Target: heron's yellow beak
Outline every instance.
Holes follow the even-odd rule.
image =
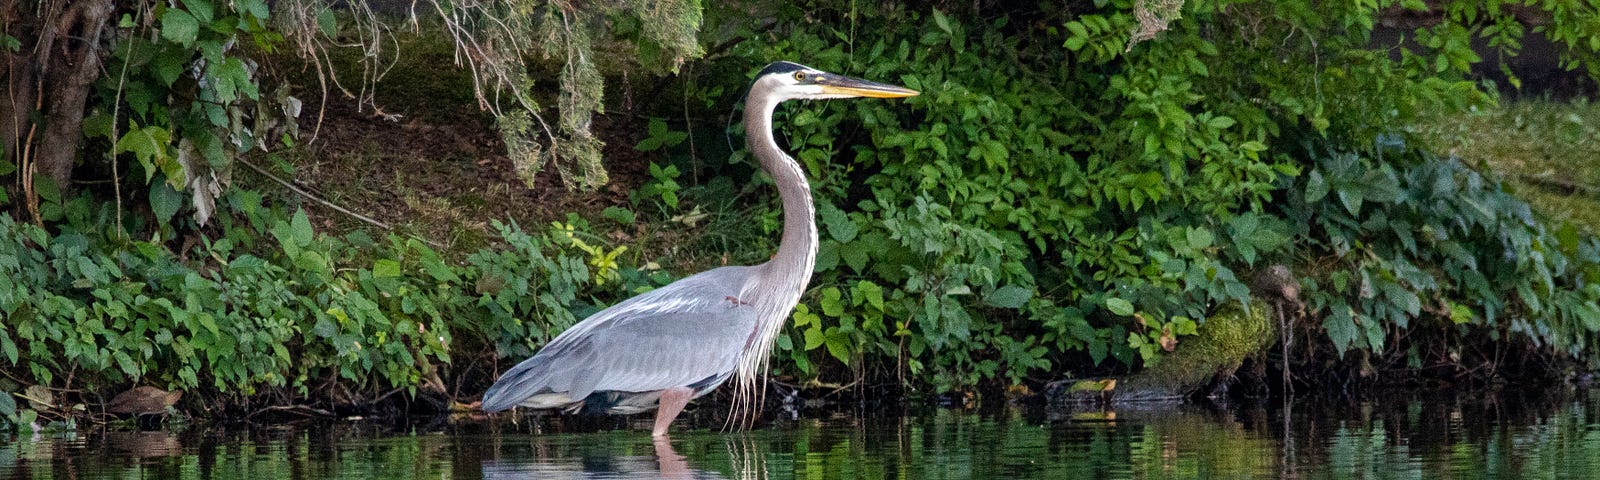
[[[919,95],[918,91],[913,90],[902,87],[854,78],[828,74],[815,77],[814,82],[822,88],[824,94],[858,97],[883,98],[899,98]]]

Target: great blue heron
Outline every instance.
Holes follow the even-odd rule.
[[[480,407],[487,412],[502,411],[519,405],[533,408],[600,411],[616,414],[632,414],[658,408],[652,435],[662,436],[689,400],[709,393],[737,372],[735,406],[755,401],[755,382],[763,372],[774,340],[800,298],[812,272],[819,242],[810,188],[799,164],[778,147],[772,135],[772,115],[777,103],[797,99],[828,99],[857,97],[896,98],[918,95],[918,91],[829,73],[781,60],[769,65],[758,74],[747,97],[744,117],[748,146],[778,187],[785,221],[778,251],[766,264],[722,267],[696,274],[606,308],[564,331],[532,357],[509,369],[485,394]]]

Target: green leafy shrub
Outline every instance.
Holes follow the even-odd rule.
[[[585,249],[571,223],[554,225],[547,233],[529,233],[514,225],[495,224],[505,246],[472,253],[463,263],[448,260],[422,242],[393,235],[377,243],[361,232],[336,237],[316,232],[304,211],[291,214],[262,206],[259,195],[237,190],[224,199],[229,214],[218,217],[225,234],[177,255],[154,242],[121,240],[109,235],[110,207],[80,196],[60,207],[74,220],[57,233],[0,214],[0,274],[11,280],[0,285],[0,312],[7,318],[0,330],[0,365],[19,380],[92,392],[136,382],[190,391],[227,409],[269,392],[309,402],[340,403],[327,382],[338,382],[355,398],[372,398],[391,389],[443,388],[442,380],[482,382],[449,372],[458,357],[526,356],[594,308],[583,294],[613,297],[666,279],[609,273],[632,280],[603,285],[590,266],[610,252]]]
[[[1270,260],[1335,258],[1353,268],[1324,283],[1321,270],[1311,273],[1314,321],[1341,355],[1349,347],[1380,352],[1447,304],[1457,317],[1579,356],[1595,332],[1581,325],[1593,308],[1586,240],[1553,238],[1513,199],[1456,164],[1372,141],[1402,131],[1419,113],[1493,103],[1466,74],[1478,57],[1469,46],[1472,37],[1493,37],[1506,51],[1518,48],[1508,12],[1464,1],[1441,7],[1442,23],[1413,32],[1421,46],[1389,52],[1367,48],[1372,29],[1393,3],[1320,5],[1291,2],[1190,3],[1159,37],[1130,47],[1137,1],[1066,2],[1060,6],[952,14],[885,5],[864,16],[851,6],[821,0],[791,10],[770,42],[733,49],[750,59],[794,59],[818,68],[899,83],[924,92],[906,103],[840,102],[779,112],[778,128],[814,182],[823,237],[816,287],[780,348],[803,376],[821,375],[820,361],[898,367],[942,390],[1000,378],[1010,382],[1060,369],[1124,369],[1160,361],[1162,350],[1223,303],[1248,302],[1249,290],[1240,277]],[[1415,246],[1420,240],[1389,232],[1425,226],[1456,241],[1449,256]],[[1540,27],[1551,38],[1594,37],[1580,22]],[[1481,207],[1507,209],[1477,220],[1457,219]],[[1595,48],[1574,41],[1573,59],[1589,58]],[[1335,156],[1360,160],[1331,174]],[[1344,208],[1344,221],[1320,209]]]
[[[1419,366],[1424,359],[1417,340],[1401,342],[1408,335],[1445,338],[1456,352],[1485,338],[1501,341],[1524,340],[1576,358],[1593,354],[1586,350],[1600,329],[1600,311],[1595,306],[1600,297],[1600,259],[1593,236],[1580,236],[1572,224],[1548,227],[1535,219],[1528,204],[1507,191],[1499,180],[1487,178],[1458,161],[1405,150],[1402,144],[1391,143],[1386,156],[1377,158],[1345,152],[1307,152],[1316,162],[1283,206],[1283,215],[1301,228],[1296,241],[1323,256],[1307,290],[1310,307],[1326,313],[1320,323],[1328,341],[1341,354],[1352,347],[1377,352],[1402,350],[1408,363]]]

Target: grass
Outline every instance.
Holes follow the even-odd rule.
[[[1489,109],[1457,114],[1435,116],[1413,128],[1433,150],[1458,156],[1481,171],[1492,172],[1505,180],[1517,195],[1529,201],[1540,215],[1555,221],[1570,221],[1593,233],[1600,233],[1600,104],[1583,99],[1568,102],[1529,100],[1508,102]]]

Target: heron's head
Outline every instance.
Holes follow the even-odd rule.
[[[915,96],[920,92],[901,87],[833,74],[787,61],[778,61],[769,65],[758,74],[752,94],[761,94],[773,97],[778,101],[797,99],[830,99],[863,97],[882,98],[895,98]]]

